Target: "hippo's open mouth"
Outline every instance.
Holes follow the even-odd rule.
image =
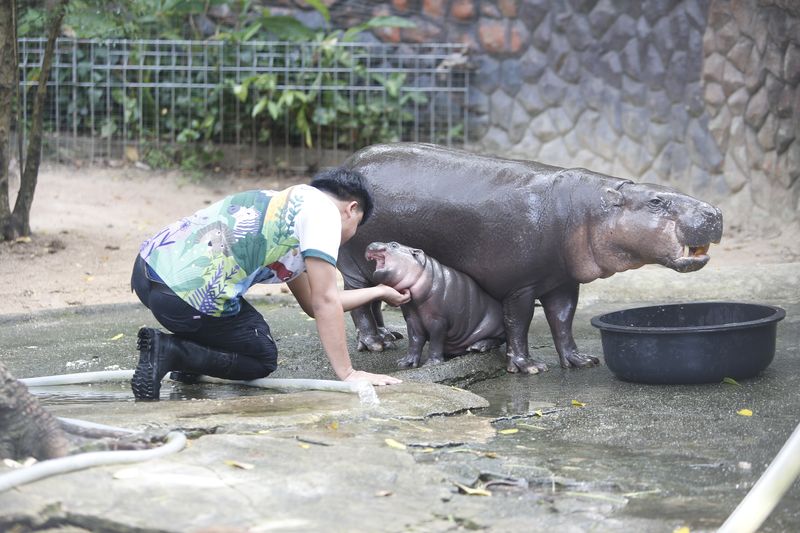
[[[376,261],[376,272],[384,269],[385,265],[385,249],[368,249],[365,254],[365,259],[369,261]]]
[[[665,266],[667,266],[678,272],[684,273],[697,271],[707,264],[710,258],[707,253],[711,245],[710,243],[699,245],[683,245],[680,249],[680,255],[676,258],[671,258]]]

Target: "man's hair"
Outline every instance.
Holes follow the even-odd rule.
[[[310,184],[317,189],[331,194],[340,200],[347,201],[357,201],[363,212],[363,216],[359,225],[364,224],[369,218],[372,213],[374,206],[371,189],[363,174],[357,171],[339,167],[322,171],[315,175]]]

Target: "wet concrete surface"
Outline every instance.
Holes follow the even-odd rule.
[[[65,527],[93,531],[181,531],[223,528],[227,531],[429,531],[472,530],[505,531],[670,531],[683,526],[695,531],[714,531],[753,485],[800,420],[800,291],[796,267],[779,265],[770,272],[701,271],[686,277],[652,269],[586,286],[575,322],[575,336],[582,350],[600,355],[600,333],[588,324],[591,316],[625,307],[698,299],[749,301],[783,306],[788,317],[778,325],[776,357],[760,376],[733,384],[653,386],[618,381],[605,366],[581,370],[560,369],[541,310],[534,317],[530,340],[534,354],[552,367],[540,376],[506,375],[501,351],[458,358],[441,366],[398,372],[405,384],[379,389],[380,406],[366,408],[352,395],[316,391],[286,394],[231,385],[164,384],[160,403],[134,402],[125,383],[38,390],[47,408],[58,415],[137,429],[156,437],[175,427],[186,430],[191,446],[178,454],[140,464],[99,467],[47,479],[0,494],[0,529],[21,531]],[[139,326],[155,324],[140,306],[85,307],[28,316],[0,316],[0,359],[19,377],[134,367],[135,335]],[[274,377],[334,378],[316,337],[314,324],[287,298],[258,301],[278,341],[282,358]],[[763,526],[762,531],[800,531],[800,483],[796,482]],[[406,343],[400,339],[398,349],[379,354],[352,352],[356,368],[392,373]],[[387,325],[405,332],[402,316],[393,309],[387,313]],[[752,417],[736,414],[740,409],[752,409]]]

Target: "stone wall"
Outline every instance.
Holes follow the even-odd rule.
[[[562,166],[582,166],[618,176],[668,185],[720,205],[725,213],[727,231],[739,230],[756,235],[774,234],[789,224],[800,225],[800,9],[793,0],[394,0],[390,2],[365,2],[361,0],[327,0],[336,27],[347,27],[376,15],[401,15],[418,23],[414,29],[384,29],[374,32],[378,39],[395,42],[463,42],[469,49],[473,71],[470,107],[472,148],[485,152],[536,160]],[[305,5],[303,1],[286,0],[262,4],[296,9]]]

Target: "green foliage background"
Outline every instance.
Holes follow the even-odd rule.
[[[326,21],[323,29],[309,28],[295,18],[272,14],[269,9],[255,6],[248,0],[123,0],[115,2],[101,2],[97,0],[71,0],[62,30],[65,35],[76,38],[170,39],[202,39],[195,22],[200,15],[207,15],[217,4],[228,4],[232,16],[217,24],[215,34],[208,39],[237,43],[256,41],[289,41],[304,47],[303,53],[313,58],[315,68],[305,71],[294,65],[283,65],[296,70],[297,85],[308,89],[280,88],[276,74],[268,73],[250,77],[238,82],[223,80],[207,99],[214,100],[224,93],[224,106],[206,105],[191,95],[182,95],[174,101],[168,114],[158,108],[152,91],[112,91],[111,97],[118,112],[100,124],[87,125],[90,107],[100,105],[105,96],[102,89],[91,90],[76,102],[68,95],[62,96],[61,109],[67,110],[60,128],[87,132],[91,135],[119,138],[123,129],[128,138],[158,140],[139,115],[153,116],[162,112],[168,130],[176,133],[177,146],[150,150],[142,155],[151,166],[162,167],[178,164],[187,168],[201,168],[214,164],[222,158],[219,148],[214,146],[213,139],[226,138],[224,128],[237,127],[241,132],[256,131],[260,142],[268,140],[270,135],[289,135],[310,147],[314,142],[313,131],[336,123],[338,136],[323,141],[331,147],[361,147],[369,142],[397,141],[397,125],[412,120],[409,104],[426,104],[427,97],[419,93],[402,91],[405,74],[385,76],[369,72],[354,57],[359,49],[338,44],[356,42],[361,32],[380,27],[412,27],[414,23],[395,17],[378,17],[346,30],[331,29],[328,8],[319,0],[305,0]],[[349,82],[325,70],[333,67],[351,69],[362,80],[380,89],[385,96],[378,101],[370,100],[365,90],[350,98],[342,97],[343,91],[320,91],[321,87],[346,86]],[[46,9],[43,2],[19,2],[18,29],[20,38],[43,35]],[[228,125],[221,119],[237,101],[248,108],[246,123]],[[102,50],[98,49],[93,61],[103,62]],[[88,64],[88,57],[78,57],[79,66]],[[242,48],[241,55],[254,53],[252,48]],[[134,47],[129,62],[138,61]],[[91,76],[102,77],[104,72],[93,71]],[[103,79],[92,79],[101,87]],[[240,57],[245,65],[249,57]],[[232,54],[235,46],[226,47]]]

